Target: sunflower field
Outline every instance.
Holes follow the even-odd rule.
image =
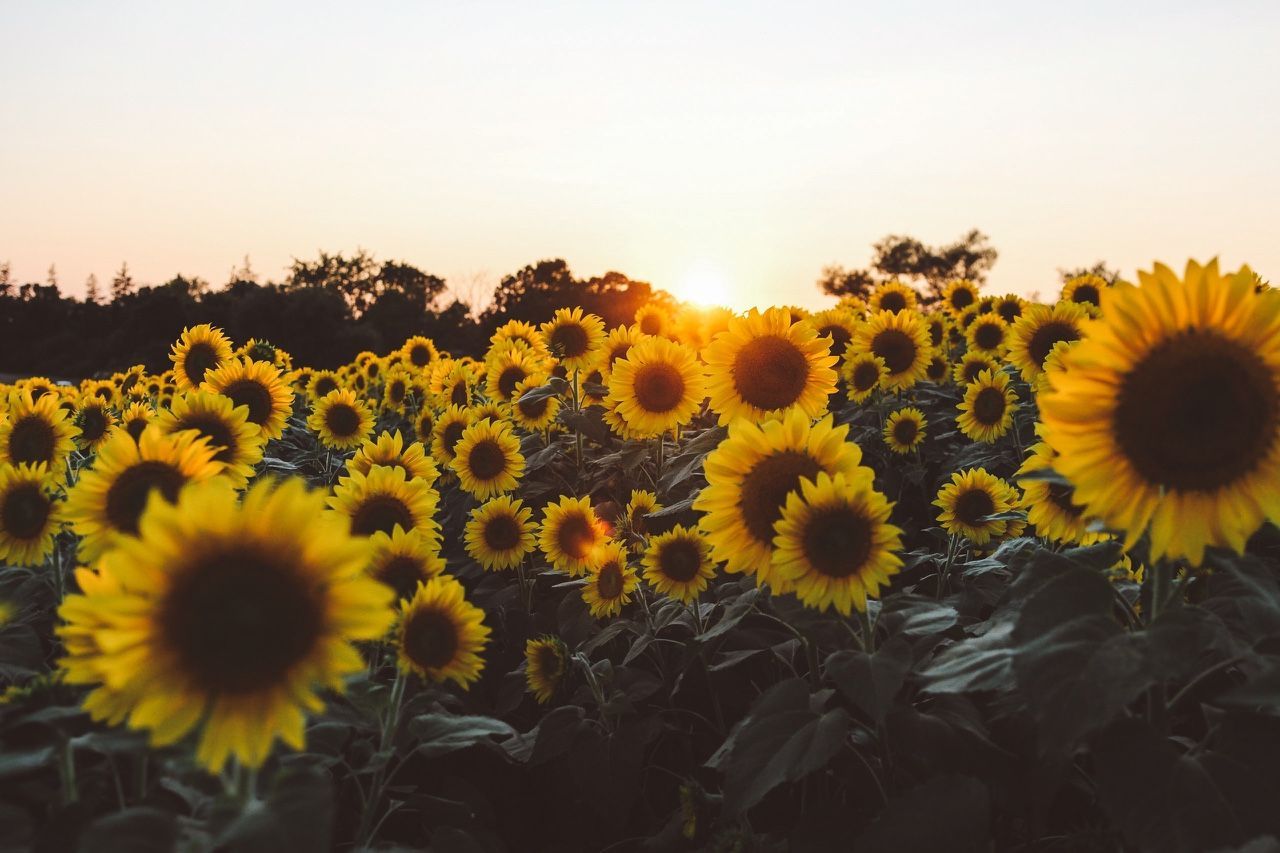
[[[1280,295],[1252,272],[1191,263],[1180,273],[1158,263],[1131,283],[1079,276],[1051,304],[983,294],[969,281],[953,281],[936,301],[897,281],[821,312],[641,308],[632,325],[612,328],[574,307],[539,325],[512,320],[496,330],[485,353],[450,355],[422,336],[333,370],[310,369],[264,339],[235,343],[211,325],[185,329],[162,375],[136,368],[76,385],[31,376],[0,390],[0,848],[41,850],[830,851],[1273,851],[1280,842],[1280,455]]]

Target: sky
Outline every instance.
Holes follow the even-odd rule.
[[[0,4],[0,254],[19,281],[42,280],[53,263],[65,292],[80,293],[90,272],[105,284],[124,260],[140,283],[159,283],[181,272],[221,284],[246,254],[263,277],[279,278],[292,258],[360,248],[440,274],[473,299],[506,273],[542,258],[562,257],[582,277],[617,269],[688,299],[720,299],[734,306],[828,303],[813,284],[825,265],[864,266],[875,240],[894,232],[941,244],[979,227],[1000,252],[988,290],[1053,295],[1058,269],[1104,261],[1123,272],[1215,256],[1280,280],[1280,2],[887,3],[616,2],[99,2],[4,0]]]

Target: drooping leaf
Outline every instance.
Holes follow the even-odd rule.
[[[827,657],[824,667],[826,673],[846,697],[877,724],[881,723],[903,684],[912,662],[911,647],[904,638],[894,637],[870,654],[860,650],[841,650]]]
[[[511,737],[516,731],[506,723],[490,717],[470,715],[453,715],[445,713],[432,713],[418,716],[410,722],[410,731],[422,741],[415,751],[423,758],[429,758],[463,749],[494,737]]]

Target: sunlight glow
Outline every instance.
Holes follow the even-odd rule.
[[[721,306],[729,306],[732,301],[732,290],[729,280],[722,269],[708,262],[701,262],[686,271],[675,286],[674,293],[678,298],[704,307]]]

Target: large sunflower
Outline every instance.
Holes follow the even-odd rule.
[[[725,332],[720,333],[703,354],[708,366],[710,403],[724,425],[739,417],[755,421],[782,415],[796,408],[812,418],[825,411],[828,397],[835,389],[837,376],[833,367],[839,359],[828,352],[828,342],[807,322],[794,322],[785,308],[770,308],[762,314],[753,308],[744,316],[732,318]]]
[[[407,478],[404,469],[384,466],[373,466],[367,475],[355,471],[340,479],[328,501],[329,506],[347,519],[350,532],[357,536],[391,535],[397,527],[405,531],[422,530],[433,543],[438,541],[439,529],[434,517],[440,496],[426,481]]]
[[[7,415],[0,419],[0,461],[13,465],[45,463],[51,471],[60,471],[63,462],[72,449],[72,426],[68,421],[67,412],[60,408],[57,395],[45,394],[37,401],[33,401],[29,391],[12,392],[9,397]]]
[[[682,525],[676,525],[669,531],[651,538],[642,558],[644,580],[657,592],[686,603],[694,601],[707,587],[714,574],[715,563],[710,542],[695,528],[687,528]]]
[[[956,420],[961,432],[973,441],[993,442],[1006,434],[1012,426],[1013,413],[1018,403],[1007,372],[999,370],[983,370],[974,381],[967,386],[964,397],[958,407],[960,413]]]
[[[859,329],[852,345],[853,351],[872,354],[884,360],[887,372],[881,380],[881,387],[887,389],[906,389],[925,378],[927,366],[932,355],[928,326],[923,317],[915,311],[891,312],[883,311],[872,315]]]
[[[1008,325],[1002,317],[995,313],[981,314],[971,323],[966,332],[968,351],[985,353],[997,357],[1004,350],[1008,336]]]
[[[102,445],[117,422],[107,402],[94,395],[89,395],[81,398],[73,416],[73,422],[78,431],[75,438],[80,450],[92,452]]]
[[[62,513],[60,505],[52,495],[56,484],[46,465],[25,463],[15,466],[0,462],[0,562],[21,566],[41,565],[54,548],[54,538],[60,526]]]
[[[274,439],[282,435],[286,420],[291,411],[294,393],[276,366],[268,362],[239,359],[229,361],[205,374],[202,389],[227,396],[236,406],[247,406],[249,410],[248,421],[258,426],[265,439]]]
[[[445,561],[441,558],[437,545],[421,530],[406,531],[398,527],[388,536],[375,536],[371,538],[371,552],[368,571],[372,577],[394,590],[401,601],[412,597],[419,583],[441,574],[445,569]]]
[[[419,478],[433,485],[440,475],[434,459],[426,455],[425,447],[420,441],[406,445],[400,431],[383,431],[375,440],[367,439],[347,464],[348,470],[367,474],[374,465],[402,468],[410,478]]]
[[[413,597],[402,605],[396,635],[399,668],[406,673],[415,673],[428,680],[437,682],[451,680],[464,689],[479,678],[485,664],[481,654],[491,632],[490,628],[483,624],[484,611],[466,601],[463,585],[449,575],[441,575],[419,585]]]
[[[1007,359],[1018,368],[1026,382],[1033,383],[1042,371],[1044,362],[1056,343],[1063,341],[1075,341],[1081,337],[1089,316],[1085,309],[1073,303],[1060,302],[1053,306],[1038,304],[1027,305],[1021,317],[1009,329]]]
[[[336,520],[322,511],[323,497],[296,480],[255,484],[240,504],[224,480],[184,489],[176,505],[152,500],[135,536],[122,536],[97,566],[110,581],[69,597],[61,608],[70,655],[62,664],[72,683],[100,683],[116,708],[126,707],[130,726],[150,730],[153,745],[172,744],[199,725],[197,760],[215,774],[232,754],[245,766],[258,767],[265,761],[277,736],[294,749],[303,748],[306,713],[324,708],[319,689],[342,690],[344,677],[364,667],[351,641],[380,637],[391,622],[391,591],[366,576],[367,545],[347,535]],[[87,639],[80,625],[91,612]]]
[[[116,431],[100,449],[92,469],[82,473],[68,497],[67,515],[77,533],[84,537],[79,546],[80,557],[86,561],[95,559],[124,536],[138,534],[139,521],[152,493],[158,493],[170,504],[176,502],[184,485],[209,479],[220,474],[224,466],[215,460],[215,451],[205,439],[189,431],[167,436],[156,425],[147,428],[136,442],[127,432]]]
[[[525,461],[520,449],[520,443],[509,421],[485,418],[467,426],[455,448],[455,456],[450,465],[458,477],[460,487],[482,501],[517,488],[525,469]]]
[[[589,369],[604,338],[604,325],[600,318],[590,313],[585,314],[580,307],[558,309],[551,320],[541,326],[542,336],[551,352],[565,368],[571,371]]]
[[[1002,514],[1014,508],[1018,501],[1016,491],[1003,480],[990,474],[980,467],[954,473],[950,481],[940,489],[934,504],[942,510],[937,519],[948,533],[965,536],[977,546],[1004,535],[1010,522],[1003,520],[983,520],[988,516]]]
[[[886,418],[883,434],[887,446],[894,452],[900,454],[909,454],[924,442],[926,435],[926,421],[924,413],[918,408],[906,407],[895,411]]]
[[[162,411],[155,422],[162,432],[169,434],[191,431],[208,439],[208,444],[215,451],[213,459],[224,466],[224,473],[237,488],[243,487],[254,474],[254,468],[262,460],[264,440],[258,427],[248,421],[248,407],[237,406],[229,399],[221,395],[203,391],[191,391],[175,397],[172,407]]]
[[[892,280],[884,283],[876,287],[869,299],[869,310],[873,313],[881,311],[897,312],[907,310],[915,310],[918,300],[918,295],[915,290],[908,285],[898,280]]]
[[[634,568],[628,565],[628,553],[625,545],[613,539],[596,550],[589,561],[586,576],[586,583],[581,592],[583,600],[588,606],[592,616],[598,618],[618,615],[624,605],[630,602],[631,596],[639,585],[639,579]]]
[[[861,451],[857,444],[847,440],[848,425],[835,426],[830,415],[812,425],[803,413],[793,410],[785,419],[758,424],[743,419],[733,423],[725,440],[705,458],[704,469],[708,485],[698,496],[693,507],[704,514],[698,523],[714,550],[715,562],[725,562],[727,571],[754,573],[758,583],[769,582],[774,526],[783,509],[788,494],[798,489],[801,478],[814,477],[821,471],[871,478],[872,470],[861,467]]]
[[[581,576],[586,571],[594,551],[606,542],[609,535],[609,528],[596,514],[588,497],[577,498],[562,495],[557,502],[546,504],[538,538],[539,546],[552,566],[573,576]]]
[[[978,285],[968,280],[961,279],[951,281],[943,291],[943,303],[946,309],[952,316],[956,316],[977,302],[979,295]]]
[[[184,329],[179,339],[173,346],[171,354],[174,380],[179,390],[192,390],[200,387],[209,371],[216,369],[232,358],[232,343],[222,331],[208,324]]]
[[[683,345],[661,337],[651,337],[632,345],[627,356],[614,363],[609,380],[609,398],[620,417],[626,422],[631,435],[643,438],[660,436],[673,429],[687,424],[699,410],[706,395],[706,385],[702,367],[694,353]]]
[[[1057,542],[1086,545],[1108,538],[1109,534],[1091,529],[1082,507],[1075,502],[1075,489],[1059,482],[1030,478],[1015,480],[1023,491],[1020,507],[1026,510],[1028,523],[1034,525],[1036,535]],[[1033,445],[1029,455],[1016,474],[1021,475],[1056,468],[1056,455],[1046,442],[1041,441]]]
[[[1140,286],[1118,284],[1102,292],[1102,317],[1089,323],[1084,339],[1061,355],[1064,369],[1050,377],[1052,388],[1040,400],[1047,441],[1059,455],[1053,464],[1076,488],[1074,500],[1109,527],[1126,532],[1126,549],[1149,529],[1153,556],[1183,557],[1199,565],[1206,546],[1226,546],[1238,551],[1265,520],[1280,520],[1280,292],[1256,292],[1249,268],[1224,276],[1215,261],[1203,266],[1190,261],[1182,278],[1163,264],[1139,274]]]
[[[504,495],[488,501],[475,509],[466,525],[464,539],[467,553],[486,570],[493,571],[515,568],[536,546],[535,527],[530,520],[533,511],[520,500]]]
[[[856,353],[851,351],[847,355],[842,367],[841,375],[845,383],[848,399],[853,402],[865,402],[880,386],[887,374],[887,368],[883,359],[869,352]]]
[[[547,363],[543,358],[517,348],[507,347],[495,353],[491,353],[486,362],[486,391],[489,398],[501,402],[510,402],[519,383],[532,378],[539,382],[547,374]]]
[[[901,545],[901,530],[887,522],[893,505],[863,477],[851,481],[838,473],[832,477],[823,472],[815,480],[803,478],[799,492],[792,492],[776,526],[774,571],[805,605],[825,611],[832,604],[840,614],[849,615],[853,608],[865,612],[868,598],[876,596],[903,564],[897,553]]]
[[[527,640],[525,649],[526,665],[525,675],[528,690],[539,704],[545,704],[551,700],[562,681],[567,668],[567,651],[563,642],[558,637],[548,635]]]
[[[333,450],[346,451],[360,446],[367,441],[373,430],[375,419],[371,408],[350,389],[338,389],[330,392],[316,402],[307,420],[307,426],[316,433],[321,443],[326,447]]]

